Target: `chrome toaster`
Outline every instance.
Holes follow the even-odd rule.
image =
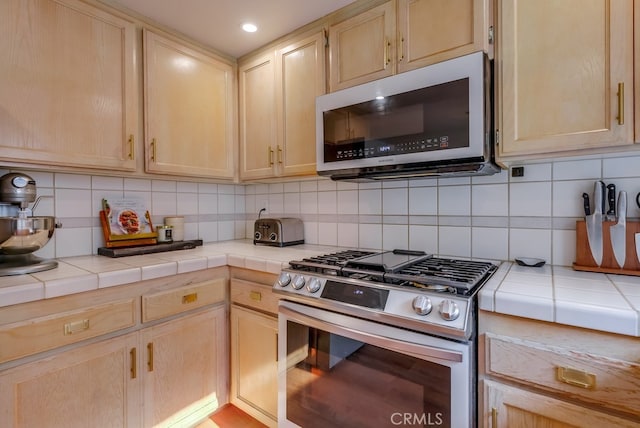
[[[261,244],[282,247],[304,243],[304,229],[302,221],[298,218],[284,217],[282,218],[265,218],[256,220],[254,224],[254,244]]]

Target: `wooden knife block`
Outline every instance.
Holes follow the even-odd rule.
[[[610,239],[610,227],[617,223],[613,221],[604,221],[602,226],[603,246],[603,256],[601,266],[597,265],[591,253],[586,230],[586,224],[585,220],[578,220],[576,223],[576,257],[573,267],[575,270],[640,276],[640,262],[636,253],[635,238],[635,234],[640,232],[640,221],[626,221],[626,259],[623,268],[619,267],[615,259]]]

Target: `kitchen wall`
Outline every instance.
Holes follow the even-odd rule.
[[[319,180],[272,184],[252,184],[246,186],[247,236],[251,236],[253,221],[261,208],[267,207],[269,216],[299,216],[304,220],[306,243],[380,249],[409,248],[447,256],[485,258],[504,260],[520,257],[536,257],[558,265],[572,265],[575,252],[575,221],[583,215],[582,192],[592,193],[594,181],[602,179],[629,193],[629,217],[640,217],[640,211],[632,201],[640,190],[640,156],[575,159],[524,165],[524,177],[510,177],[510,171],[487,177],[435,179],[359,184]]]
[[[137,196],[143,199],[151,212],[155,223],[161,223],[164,216],[185,215],[185,238],[212,242],[253,237],[253,221],[261,208],[268,208],[264,216],[294,216],[304,219],[306,243],[336,246],[379,249],[410,248],[447,256],[485,258],[504,260],[520,257],[537,257],[557,265],[571,265],[575,252],[575,221],[583,216],[581,194],[592,192],[594,180],[604,180],[629,193],[628,217],[640,218],[640,211],[633,201],[640,190],[640,155],[620,155],[603,158],[566,159],[549,162],[524,164],[524,177],[511,177],[510,171],[487,177],[387,181],[379,183],[351,183],[317,179],[265,184],[218,184],[105,176],[56,173],[23,170],[37,181],[38,195],[43,196],[34,215],[53,215],[63,224],[46,247],[35,254],[47,258],[95,254],[104,243],[98,217],[102,199]]]

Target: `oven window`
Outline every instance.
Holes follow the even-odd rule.
[[[289,421],[305,428],[322,427],[373,427],[450,426],[451,402],[451,368],[441,365],[299,324],[289,320],[287,330],[286,416]]]

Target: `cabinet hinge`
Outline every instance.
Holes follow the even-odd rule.
[[[494,26],[490,26],[488,32],[488,41],[490,45],[494,43]]]
[[[496,130],[495,133],[495,144],[498,145],[499,145],[500,141],[500,137],[499,130]]]
[[[329,39],[328,32],[326,28],[323,28],[324,43],[325,47],[329,47]]]

